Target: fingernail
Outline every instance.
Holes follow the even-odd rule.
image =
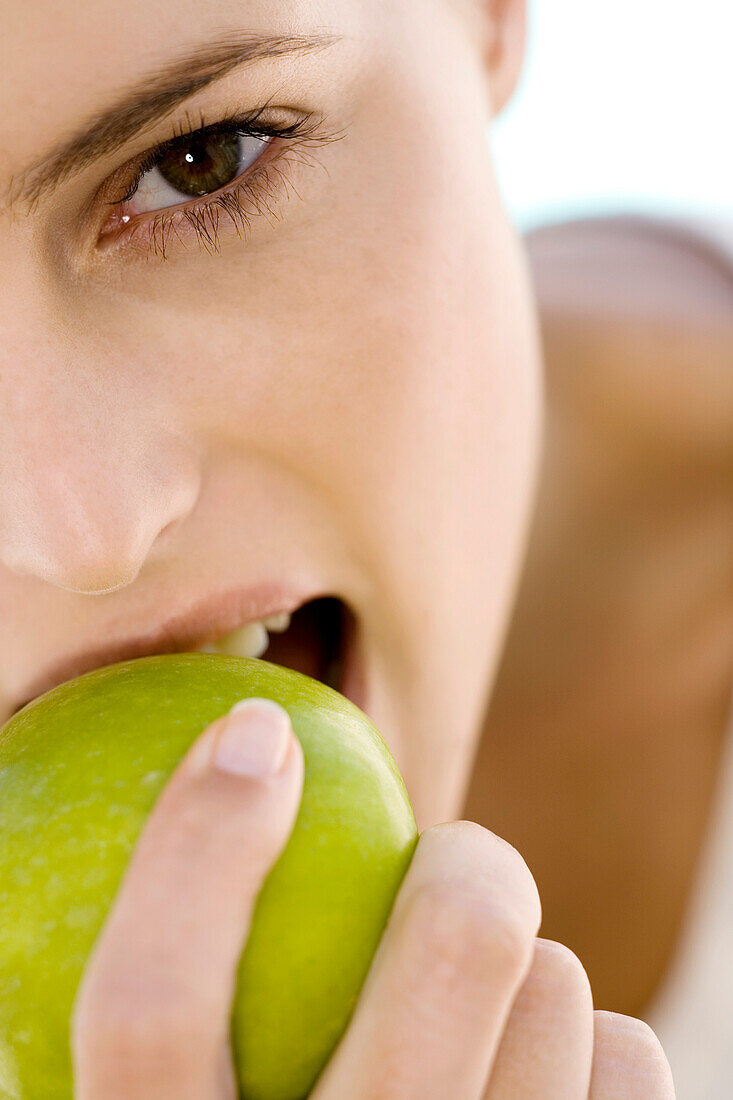
[[[286,710],[274,701],[263,698],[249,698],[236,703],[227,715],[213,753],[213,764],[222,770],[242,776],[263,777],[277,773],[284,763],[292,734],[290,719]]]

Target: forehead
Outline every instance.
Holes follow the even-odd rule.
[[[0,146],[12,171],[81,122],[114,101],[119,92],[139,82],[152,72],[217,38],[233,35],[305,35],[354,32],[356,11],[366,6],[345,0],[157,0],[153,5],[146,0],[48,0],[3,0],[3,31],[0,37],[0,58],[4,79],[0,85]]]

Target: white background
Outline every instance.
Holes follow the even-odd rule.
[[[529,39],[524,71],[515,96],[495,124],[492,140],[499,179],[510,210],[521,229],[556,217],[619,210],[733,217],[733,0],[529,0]]]

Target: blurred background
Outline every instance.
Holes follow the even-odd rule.
[[[698,0],[691,5],[678,0],[613,0],[613,4],[586,0],[529,0],[529,49],[519,91],[497,123],[493,141],[500,182],[516,223],[523,229],[563,217],[631,209],[642,213],[733,216],[733,152],[730,139],[733,80],[730,52],[733,35],[733,6],[725,0]]]
[[[493,810],[489,826],[518,847],[534,872],[543,900],[543,934],[575,949],[590,975],[598,1007],[643,1017],[660,1034],[674,1071],[678,1100],[731,1100],[733,1093],[733,706],[731,695],[733,560],[733,158],[731,143],[733,7],[727,0],[595,0],[529,0],[528,51],[518,90],[491,132],[498,181],[515,225],[525,236],[542,326],[546,392],[544,454],[528,554],[477,767],[477,785]],[[586,789],[585,816],[569,822],[567,810]]]

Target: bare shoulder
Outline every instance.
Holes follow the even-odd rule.
[[[582,219],[546,226],[527,235],[526,243],[540,311],[551,401],[579,405],[594,431],[622,431],[628,442],[655,452],[692,447],[699,459],[730,462],[733,444],[733,224],[692,223],[642,216],[613,216]]]
[[[526,238],[537,293],[546,365],[544,446],[532,530],[504,654],[476,758],[465,815],[490,827],[522,851],[541,889],[545,937],[567,943],[583,961],[601,1006],[637,1016],[657,988],[673,956],[706,837],[729,716],[733,606],[730,581],[730,488],[733,472],[733,253],[675,225],[644,218],[603,218],[547,227]]]

